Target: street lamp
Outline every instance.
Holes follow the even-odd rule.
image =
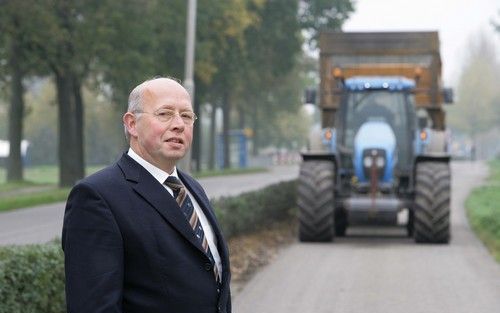
[[[193,78],[194,66],[194,52],[195,46],[196,24],[196,12],[197,0],[189,0],[188,3],[187,29],[186,47],[185,56],[185,73],[184,86],[187,90],[191,97],[191,101],[194,102],[194,82]]]
[[[186,26],[187,28],[186,46],[185,55],[185,78],[183,84],[186,89],[190,95],[192,104],[194,107],[195,87],[193,76],[194,68],[194,54],[195,44],[196,22],[196,12],[197,0],[188,0],[188,13]],[[190,172],[191,170],[190,166],[191,154],[191,150],[189,150],[181,161],[179,162],[179,166],[185,171]]]

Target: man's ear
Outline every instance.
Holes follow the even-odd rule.
[[[137,137],[136,122],[136,117],[130,112],[126,112],[123,117],[123,122],[128,131],[128,132],[130,135],[131,136]]]

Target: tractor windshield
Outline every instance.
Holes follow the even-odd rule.
[[[413,108],[412,101],[413,96],[405,92],[399,91],[400,92],[381,90],[368,90],[370,91],[349,92],[344,99],[342,108],[341,119],[340,144],[348,151],[352,151],[354,147],[354,139],[360,127],[365,123],[369,121],[378,121],[387,123],[392,129],[396,138],[397,152],[400,165],[409,164],[410,160],[412,144],[413,129],[413,120],[408,116],[412,116],[412,112]]]

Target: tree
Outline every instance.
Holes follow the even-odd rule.
[[[163,37],[178,33],[178,29],[166,25],[183,13],[176,12],[182,0],[167,1],[153,0],[147,1],[125,0],[107,0],[107,8],[102,12],[111,12],[100,26],[105,36],[106,44],[102,44],[97,52],[97,59],[92,74],[92,78],[101,92],[117,105],[117,110],[122,113],[127,107],[127,101],[129,93],[135,86],[143,81],[156,75],[164,75],[170,72],[171,76],[179,73],[171,73],[169,66],[165,66],[165,62],[176,64],[180,63],[179,57],[174,58],[163,51],[174,46],[174,42],[168,40]],[[182,37],[179,33],[176,37]]]
[[[8,137],[10,145],[10,152],[7,161],[7,181],[18,181],[23,180],[23,168],[21,152],[21,143],[23,136],[23,120],[25,112],[24,95],[25,91],[23,80],[29,72],[33,74],[35,71],[40,70],[36,57],[31,48],[39,32],[37,22],[37,5],[22,1],[11,1],[1,3],[0,18],[0,55],[0,59],[5,59],[6,66],[2,69],[3,77],[6,77],[10,86],[10,96]]]
[[[473,137],[482,132],[496,125],[500,118],[498,115],[498,104],[497,100],[500,94],[498,90],[497,83],[500,78],[500,65],[496,57],[498,54],[491,42],[483,34],[479,34],[469,41],[468,45],[469,49],[469,55],[464,65],[459,79],[457,103],[448,109],[448,124],[453,128],[466,133]]]
[[[324,29],[336,30],[340,30],[345,21],[349,18],[349,15],[354,11],[353,0],[300,0],[298,14],[301,27],[305,32],[310,49],[315,49],[317,45],[317,39],[320,31]]]
[[[253,129],[253,155],[265,140],[261,134],[265,124],[274,124],[273,120],[279,112],[283,112],[291,110],[298,105],[297,97],[299,88],[288,94],[279,94],[279,90],[291,85],[296,86],[293,79],[299,76],[289,76],[295,69],[301,53],[302,39],[300,33],[300,25],[297,19],[298,2],[280,0],[276,1],[267,1],[264,6],[254,8],[260,20],[245,31],[245,40],[252,47],[248,51],[242,78],[243,85],[238,98],[238,106],[241,113],[239,129],[249,126]],[[250,125],[244,125],[249,121]]]
[[[208,4],[205,10],[200,7],[199,11],[208,12],[200,20],[198,40],[201,44],[197,46],[206,47],[207,51],[198,53],[197,47],[197,53],[203,61],[197,61],[195,74],[199,82],[207,87],[202,86],[201,90],[207,91],[205,95],[197,92],[197,96],[212,103],[219,103],[223,109],[223,140],[224,168],[230,168],[229,141],[229,133],[233,102],[236,95],[236,91],[240,86],[244,67],[245,53],[247,48],[243,32],[258,19],[257,15],[248,9],[252,6],[262,6],[263,0],[241,0],[233,1],[225,0]]]
[[[65,0],[44,0],[38,14],[44,17],[43,23],[38,26],[45,31],[39,36],[42,40],[36,47],[39,54],[53,74],[57,91],[59,136],[58,146],[59,172],[59,185],[64,186],[72,186],[76,181],[84,176],[84,106],[82,94],[82,86],[88,76],[95,61],[97,54],[108,42],[109,27],[105,27],[105,23],[118,9],[119,2],[110,0],[104,1],[93,0],[76,2]]]

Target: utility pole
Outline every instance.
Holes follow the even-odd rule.
[[[188,13],[186,26],[187,28],[186,44],[185,57],[185,76],[183,84],[186,89],[190,95],[192,104],[194,107],[195,87],[193,76],[194,68],[195,35],[196,31],[196,12],[197,0],[188,0],[188,7],[187,9]],[[181,167],[184,171],[191,172],[191,166],[190,162],[191,158],[191,150],[189,150],[184,157],[179,163],[179,167]],[[197,137],[195,140],[199,140]]]

